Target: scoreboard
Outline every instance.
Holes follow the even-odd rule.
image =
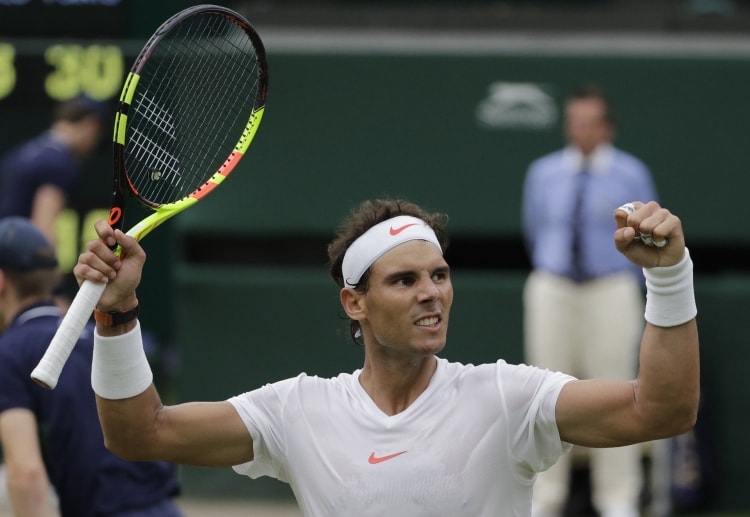
[[[170,16],[182,9],[201,2],[175,0],[0,0],[0,112],[5,108],[49,107],[56,101],[68,99],[82,93],[98,100],[114,99],[118,94],[124,79],[125,72],[146,40],[160,24]]]
[[[182,9],[204,2],[188,0],[0,0],[0,154],[19,143],[40,133],[50,125],[54,103],[82,94],[115,105],[128,71],[145,42],[161,23]],[[108,216],[111,192],[112,147],[111,138],[105,138],[97,152],[85,162],[82,180],[68,208],[57,220],[58,241],[58,258],[63,272],[70,272],[86,242],[94,238],[93,221]],[[151,268],[160,267],[159,257],[167,257],[166,238],[150,241]],[[165,324],[151,322],[151,327],[166,334]],[[137,214],[141,207],[133,206],[130,213]],[[231,7],[234,2],[213,2]],[[150,297],[147,289],[143,296]],[[133,222],[141,217],[134,215]]]
[[[183,0],[0,0],[0,154],[50,127],[54,103],[83,94],[115,106],[128,70],[148,38],[161,23],[180,10],[202,2]],[[57,218],[58,247],[57,252],[62,272],[70,272],[86,242],[94,238],[93,221],[108,216],[112,185],[112,138],[105,136],[101,146],[84,164],[83,177],[67,209]],[[169,255],[167,228],[161,230],[163,238],[149,241],[150,269],[157,269],[157,276],[169,275],[164,269]],[[170,332],[168,320],[146,316],[144,324],[164,340]],[[158,305],[158,294],[146,286],[142,296]],[[132,206],[133,222],[139,219],[138,206]]]
[[[72,41],[37,40],[33,41],[17,40],[0,40],[0,106],[11,105],[18,107],[38,107],[84,94],[94,99],[105,101],[113,98],[120,92],[131,53],[123,42]]]
[[[120,45],[102,41],[119,41],[127,38],[130,32],[127,0],[0,0],[0,109],[37,107],[49,109],[53,102],[70,98],[82,93],[99,100],[106,100],[115,96],[123,78],[124,56]]]
[[[49,127],[54,104],[81,94],[115,105],[127,72],[147,37],[162,21],[183,7],[170,0],[148,1],[169,12],[153,14],[154,19],[136,15],[140,12],[150,12],[141,0],[0,0],[0,122],[0,154]],[[107,215],[110,199],[112,158],[111,139],[105,137],[99,150],[85,162],[81,186],[70,201],[71,205],[57,220],[59,240],[58,256],[63,272],[71,270],[84,243],[94,237],[91,231],[93,219]],[[138,19],[146,36],[136,36],[131,19]]]
[[[50,127],[54,103],[84,94],[92,98],[114,104],[119,95],[126,74],[142,43],[129,43],[125,40],[108,42],[94,40],[0,39],[0,149],[0,153]],[[57,229],[59,237],[58,258],[64,273],[71,270],[84,243],[93,238],[93,220],[107,216],[108,210],[111,176],[111,139],[105,137],[99,149],[84,165],[82,188],[77,189],[70,207],[57,220]]]

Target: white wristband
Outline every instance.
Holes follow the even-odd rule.
[[[670,327],[682,324],[694,318],[697,313],[693,285],[693,265],[686,247],[681,261],[676,265],[665,267],[643,268],[647,291],[646,297],[645,318],[651,324],[662,327]]]
[[[95,332],[91,379],[92,387],[95,393],[103,398],[115,400],[128,398],[138,395],[146,390],[153,380],[153,375],[144,351],[140,326],[138,321],[135,327],[127,333],[117,336],[102,336]]]

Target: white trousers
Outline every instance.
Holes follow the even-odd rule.
[[[524,333],[526,362],[539,367],[570,374],[582,379],[595,378],[633,379],[636,373],[639,345],[644,325],[644,300],[640,285],[634,277],[626,273],[612,275],[581,284],[543,272],[536,271],[531,273],[524,287]],[[642,485],[641,446],[634,445],[625,447],[597,449],[587,449],[592,483],[592,504],[602,515],[619,508],[637,508]],[[533,505],[553,514],[561,512],[567,500],[571,467],[571,454],[567,454],[548,470],[538,476],[533,493]]]

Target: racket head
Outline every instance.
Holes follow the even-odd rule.
[[[264,112],[268,82],[268,69],[264,45],[256,31],[246,19],[231,9],[212,5],[199,5],[181,11],[163,23],[149,40],[135,61],[123,87],[115,118],[113,149],[115,176],[109,225],[122,229],[126,193],[131,194],[140,204],[161,214],[133,236],[139,238],[162,221],[196,202],[209,193],[229,175],[243,156],[254,137]]]
[[[127,192],[155,212],[132,227],[128,234],[139,239],[164,221],[208,194],[232,172],[252,142],[264,112],[268,78],[265,50],[259,37],[249,22],[232,10],[220,6],[200,5],[183,10],[162,24],[148,41],[136,60],[124,84],[115,118],[114,133],[114,178],[109,225],[122,230],[125,196]],[[65,364],[106,285],[85,281],[65,315],[52,341],[31,376],[39,384],[51,389],[55,387]]]

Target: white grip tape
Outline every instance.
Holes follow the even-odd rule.
[[[106,399],[117,400],[128,398],[138,395],[147,389],[153,380],[153,375],[143,348],[143,344],[140,324],[138,321],[135,327],[126,333],[115,336],[102,336],[95,332],[91,380],[92,388],[97,395]]]
[[[694,318],[697,314],[693,283],[693,264],[687,248],[685,248],[682,260],[676,265],[665,267],[643,268],[647,291],[646,297],[645,318],[651,324],[662,327],[670,327],[680,325]]]
[[[37,383],[50,389],[55,389],[62,371],[73,349],[99,300],[107,284],[87,281],[84,281],[59,326],[43,357],[31,374],[31,378]]]

